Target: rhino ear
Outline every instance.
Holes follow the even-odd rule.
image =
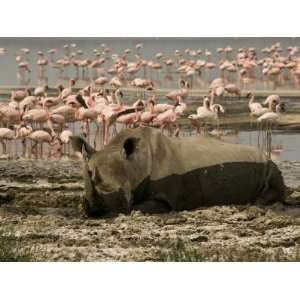
[[[83,156],[84,159],[87,160],[91,157],[94,152],[95,154],[95,149],[88,144],[82,137],[78,136],[70,136],[73,149],[76,152],[80,152]]]
[[[131,137],[129,138],[128,138],[124,141],[123,148],[124,157],[127,159],[130,159],[135,152],[136,152],[138,148],[138,144],[140,139],[139,138]]]

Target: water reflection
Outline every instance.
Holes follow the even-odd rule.
[[[285,160],[294,161],[300,161],[300,154],[298,150],[300,143],[298,140],[299,133],[294,133],[272,132],[272,142],[270,150],[271,159],[279,161],[287,161]],[[234,130],[236,131],[230,132],[233,134],[225,134],[220,138],[225,141],[238,144],[251,145],[257,147],[259,147],[262,151],[266,151],[267,149],[261,145],[258,145],[259,133],[258,131],[238,131]]]

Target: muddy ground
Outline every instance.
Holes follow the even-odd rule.
[[[81,199],[83,192],[83,186],[81,178],[81,163],[77,161],[48,162],[44,161],[1,161],[0,166],[0,227],[2,234],[10,233],[17,238],[19,248],[33,251],[33,260],[40,261],[180,261],[188,260],[205,261],[257,261],[300,260],[300,209],[296,206],[284,206],[278,203],[271,207],[243,206],[220,206],[163,215],[145,215],[135,212],[129,216],[121,215],[113,219],[89,219],[84,216],[81,209]],[[289,187],[289,201],[293,204],[299,203],[300,193],[297,183],[300,178],[300,164],[283,162],[280,166],[286,178],[286,183]]]

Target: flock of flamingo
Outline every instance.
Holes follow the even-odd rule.
[[[220,115],[225,113],[224,107],[216,101],[228,93],[240,97],[245,83],[257,80],[256,70],[261,67],[261,76],[278,83],[293,80],[298,85],[300,77],[300,57],[298,57],[298,47],[289,47],[284,51],[278,43],[262,50],[264,57],[258,60],[256,48],[233,49],[229,46],[217,49],[216,53],[222,56],[217,64],[212,61],[212,52],[187,49],[183,51],[175,50],[174,56],[168,57],[161,53],[156,54],[154,60],[146,60],[142,55],[143,44],[136,44],[135,50],[127,49],[121,54],[111,54],[111,50],[104,44],[98,49],[94,49],[95,60],[83,58],[83,51],[74,44],[63,46],[64,58],[55,59],[58,49],[48,49],[48,58],[42,51],[38,52],[39,85],[33,88],[28,85],[23,89],[11,91],[11,96],[9,100],[0,104],[0,139],[4,155],[19,157],[16,144],[12,155],[9,142],[21,141],[22,151],[20,157],[31,158],[43,158],[43,144],[48,144],[48,157],[59,159],[65,154],[70,154],[70,137],[79,129],[82,135],[98,149],[109,142],[110,137],[116,134],[122,127],[153,126],[158,127],[169,135],[178,137],[181,133],[180,119],[187,119],[198,134],[211,134],[218,133]],[[263,103],[256,102],[254,92],[247,92],[251,120],[255,118],[259,128],[264,129],[263,141],[269,141],[273,123],[277,122],[284,107],[279,96],[274,94],[266,98]],[[196,80],[201,81],[205,73],[214,68],[219,68],[220,76],[211,81],[207,87],[207,95],[194,114],[189,114],[187,100]],[[167,76],[171,76],[171,69],[178,74],[178,89],[165,93],[163,101],[159,103],[156,92],[159,88],[159,77],[153,72],[160,72],[165,67]],[[64,87],[61,83],[56,86],[57,93],[50,95],[47,83],[46,70],[48,66],[59,69],[59,78],[66,79],[69,68],[75,67],[76,76],[69,80],[69,87]],[[26,77],[30,71],[29,58],[30,49],[21,48],[16,56],[20,84],[26,82]],[[133,100],[124,102],[124,87],[131,87],[136,93]],[[88,80],[84,88],[75,87],[79,81]],[[0,47],[0,54],[5,55],[6,49]],[[217,130],[208,132],[213,123]],[[233,74],[237,74],[239,81],[234,82]],[[95,131],[92,135],[92,127]],[[283,55],[286,50],[287,56]]]

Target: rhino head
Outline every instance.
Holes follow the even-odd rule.
[[[85,186],[85,191],[84,208],[87,215],[93,217],[106,216],[115,215],[119,213],[128,213],[131,211],[134,192],[137,186],[150,174],[151,160],[151,152],[148,140],[140,136],[124,134],[118,134],[103,150],[95,151],[83,138],[76,136],[72,136],[72,144],[74,151],[82,153],[83,159],[83,175]]]

